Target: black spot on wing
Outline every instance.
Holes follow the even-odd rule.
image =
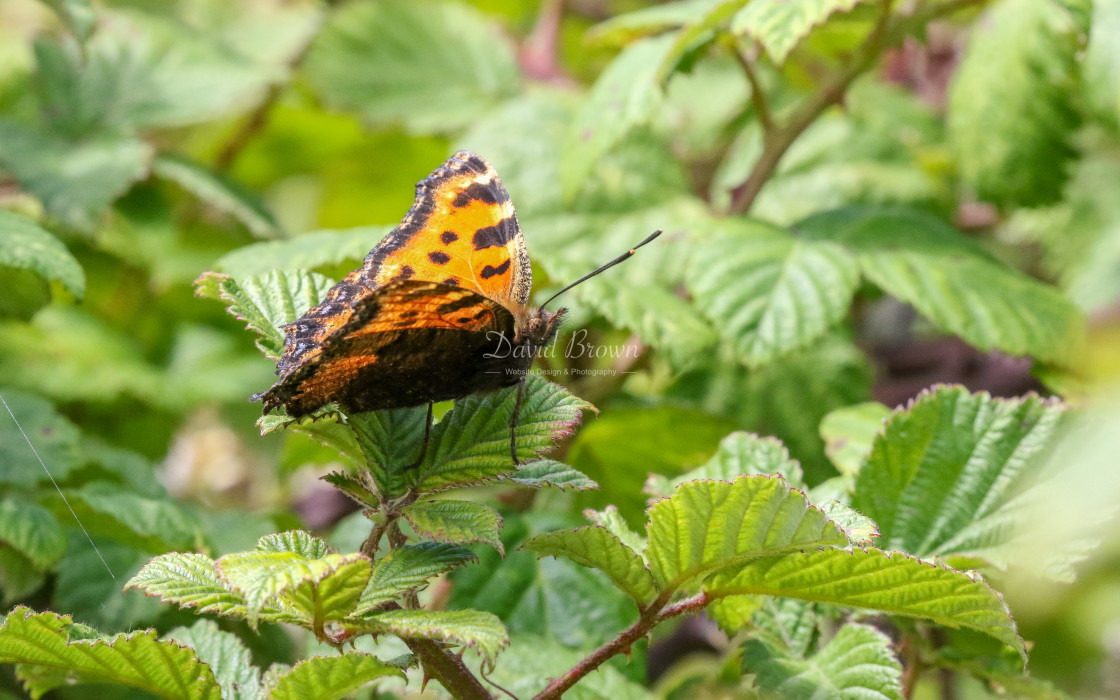
[[[446,230],[440,235],[440,239],[445,245],[449,245],[457,240],[458,240],[458,235],[454,231]]]
[[[496,267],[487,264],[479,273],[483,279],[488,279],[492,277],[506,273],[510,267],[511,261],[507,258],[504,262]]]
[[[474,234],[472,241],[475,250],[482,250],[490,247],[506,245],[520,231],[515,214],[501,220],[495,225],[478,229]]]
[[[452,204],[458,208],[467,206],[473,201],[478,201],[488,204],[495,204],[504,201],[505,197],[488,183],[478,182],[473,182],[458,194]]]
[[[451,256],[442,251],[433,251],[428,253],[428,258],[434,263],[440,265],[445,265],[451,260]]]
[[[399,316],[402,318],[412,318],[418,315],[419,312],[415,310],[408,310],[400,312]]]
[[[452,277],[443,281],[441,284],[458,287],[461,284],[457,278]]]
[[[445,315],[458,310],[474,306],[478,303],[479,296],[473,295],[465,295],[464,297],[441,305],[436,309],[437,313],[441,315]]]
[[[405,265],[400,268],[400,270],[397,275],[393,276],[391,280],[407,280],[412,278],[416,272],[411,266]]]

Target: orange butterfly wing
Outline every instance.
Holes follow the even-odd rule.
[[[414,204],[399,226],[371,251],[363,266],[363,279],[379,286],[398,279],[417,279],[438,282],[474,290],[508,308],[517,316],[528,302],[531,285],[531,269],[523,238],[510,196],[492,166],[479,156],[466,151],[459,151],[417,185]]]
[[[495,171],[482,157],[461,150],[417,184],[415,200],[399,226],[386,236],[369,254],[362,265],[329,290],[323,301],[294,323],[285,326],[285,347],[276,371],[283,376],[320,355],[322,342],[349,322],[356,304],[390,282],[410,279],[430,281],[472,290],[508,308],[515,320],[515,330],[520,330],[526,320],[526,306],[531,288],[531,266],[510,196]]]
[[[509,311],[494,301],[470,290],[422,280],[397,280],[356,302],[349,320],[322,342],[313,361],[304,361],[262,395],[265,413],[284,405],[291,416],[303,416],[335,400],[352,412],[409,406],[456,397],[513,383],[517,377],[502,370],[509,363],[495,334],[512,337],[513,318]]]

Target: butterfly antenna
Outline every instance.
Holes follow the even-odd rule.
[[[654,232],[641,242],[618,257],[596,269],[568,285],[553,295],[540,306],[545,306],[565,292],[612,267],[625,261],[635,254],[636,250],[649,243],[661,235],[664,232],[660,229]]]

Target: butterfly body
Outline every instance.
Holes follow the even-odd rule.
[[[352,413],[417,406],[518,384],[529,370],[536,352],[554,339],[564,309],[554,312],[526,307],[531,286],[531,267],[511,200],[493,168],[478,156],[461,150],[417,185],[415,202],[401,224],[373,249],[360,267],[331,288],[322,302],[287,327],[284,350],[276,368],[281,380],[253,400],[263,399],[265,413],[283,406],[292,417],[302,417],[331,402]]]

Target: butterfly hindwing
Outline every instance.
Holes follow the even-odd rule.
[[[507,373],[509,340],[513,339],[514,319],[510,311],[493,300],[467,289],[423,280],[398,280],[362,296],[352,305],[350,314],[276,384],[263,395],[265,411],[284,405],[293,417],[305,415],[328,403],[336,402],[353,412],[410,406],[446,399],[514,383],[518,377]]]
[[[531,286],[531,266],[511,199],[492,166],[479,156],[461,150],[417,184],[414,203],[400,225],[374,248],[363,264],[363,278],[368,286],[380,286],[395,280],[414,279],[439,282],[476,291],[519,314],[527,303]]]

